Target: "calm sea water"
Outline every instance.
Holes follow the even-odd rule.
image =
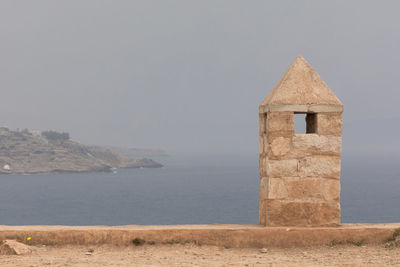
[[[121,169],[114,173],[58,174],[14,175],[0,175],[0,224],[16,225],[37,224],[88,225],[160,224],[192,224],[235,223],[254,224],[258,223],[258,160],[257,155],[245,157],[169,157],[161,160],[166,166],[160,169]],[[341,198],[343,222],[400,222],[400,162],[392,157],[368,158],[370,157],[344,157],[342,164],[342,194]]]

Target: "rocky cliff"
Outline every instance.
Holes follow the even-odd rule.
[[[67,139],[56,139],[35,135],[27,131],[12,131],[6,128],[0,128],[0,173],[30,173],[53,172],[79,172],[102,171],[107,171],[113,168],[132,168],[145,167],[149,168],[162,167],[162,165],[150,159],[135,159],[120,155],[104,148],[92,146],[86,146]]]

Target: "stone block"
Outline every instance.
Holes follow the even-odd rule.
[[[290,202],[279,200],[266,200],[266,226],[321,226],[336,225],[340,223],[340,207],[339,203],[310,202]]]
[[[283,137],[278,137],[273,139],[270,145],[270,149],[273,155],[276,156],[282,156],[286,154],[290,151],[291,147],[291,138]]]
[[[262,177],[260,180],[260,188],[259,186],[260,199],[267,199],[268,197],[268,189],[269,191],[268,186],[269,182],[267,177]]]
[[[308,112],[309,105],[297,105],[289,104],[291,105],[279,104],[275,104],[270,105],[267,105],[264,109],[264,111],[269,112],[283,112],[287,111],[296,112],[304,112],[304,113]]]
[[[283,179],[281,178],[267,178],[268,184],[267,191],[268,195],[267,196],[268,199],[285,199],[288,197],[288,193]]]
[[[266,133],[266,123],[267,115],[264,113],[260,114],[259,115],[259,135],[262,135]]]
[[[259,223],[262,225],[266,225],[266,200],[260,198],[259,205]]]
[[[293,177],[298,175],[298,160],[296,159],[289,159],[287,160],[267,160],[266,169],[268,178],[269,177]]]
[[[0,255],[21,255],[30,254],[32,253],[32,249],[27,245],[19,242],[15,240],[5,240],[1,242],[0,249]]]
[[[290,111],[294,112],[311,113],[315,113],[330,112],[328,113],[337,112],[343,112],[343,106],[341,105],[333,104],[335,105],[325,104],[268,104],[270,105],[260,106],[259,109],[259,113],[276,112]]]
[[[261,156],[264,152],[264,137],[265,136],[261,135],[259,137],[259,153]]]
[[[316,134],[294,134],[292,138],[292,145],[294,149],[301,151],[311,151],[330,152],[340,154],[341,150],[341,136],[328,136]]]
[[[281,178],[272,178],[262,177],[260,181],[260,199],[284,199],[288,197],[288,194],[285,185],[284,180]]]
[[[281,137],[292,138],[294,133],[293,131],[283,131],[281,132],[267,132],[266,136],[269,144],[276,138]]]
[[[269,132],[280,131],[284,131],[293,132],[294,130],[294,116],[293,112],[269,112],[271,113],[267,113],[267,117],[266,130]]]
[[[332,135],[341,136],[342,134],[342,114],[340,113],[318,113],[317,116],[317,133],[320,135]]]
[[[343,112],[343,106],[341,105],[336,105],[318,104],[313,104],[308,106],[308,110],[307,112],[319,113],[326,112],[331,112],[329,113],[335,112],[339,112],[339,113]]]
[[[324,200],[324,179],[320,178],[288,178],[290,179],[285,179],[285,183],[286,189],[288,195],[288,199],[299,200],[306,200],[315,199]]]
[[[267,152],[271,149],[270,148],[268,141],[268,137],[267,134],[264,134],[263,137],[263,143],[264,147],[263,149],[264,153],[269,153]]]
[[[339,202],[340,200],[340,180],[332,179],[324,179],[324,187],[323,191],[324,197],[326,201],[334,201]]]
[[[259,163],[260,177],[268,176],[267,175],[267,156],[263,155],[265,156],[260,156],[259,159]]]
[[[340,157],[334,156],[309,156],[311,157],[306,157],[300,160],[299,161],[299,173],[300,177],[320,177],[333,178],[340,179],[340,174],[341,164]],[[268,167],[267,172],[268,174]]]

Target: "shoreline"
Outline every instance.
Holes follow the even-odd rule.
[[[26,175],[45,174],[67,174],[88,173],[112,173],[114,169],[115,170],[124,169],[139,169],[143,168],[150,169],[162,168],[165,166],[157,162],[154,166],[133,166],[114,168],[116,167],[109,167],[102,170],[101,169],[97,170],[64,170],[44,171],[24,172],[8,172],[0,171],[0,175]]]

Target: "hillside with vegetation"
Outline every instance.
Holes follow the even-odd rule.
[[[137,168],[142,167],[149,168],[162,167],[162,165],[150,159],[136,159],[121,155],[104,148],[95,146],[86,146],[71,140],[68,133],[61,133],[53,131],[47,131],[40,133],[27,130],[19,131],[13,131],[4,127],[0,127],[0,173],[32,173],[55,172],[80,172],[103,171],[108,171],[114,168]]]

